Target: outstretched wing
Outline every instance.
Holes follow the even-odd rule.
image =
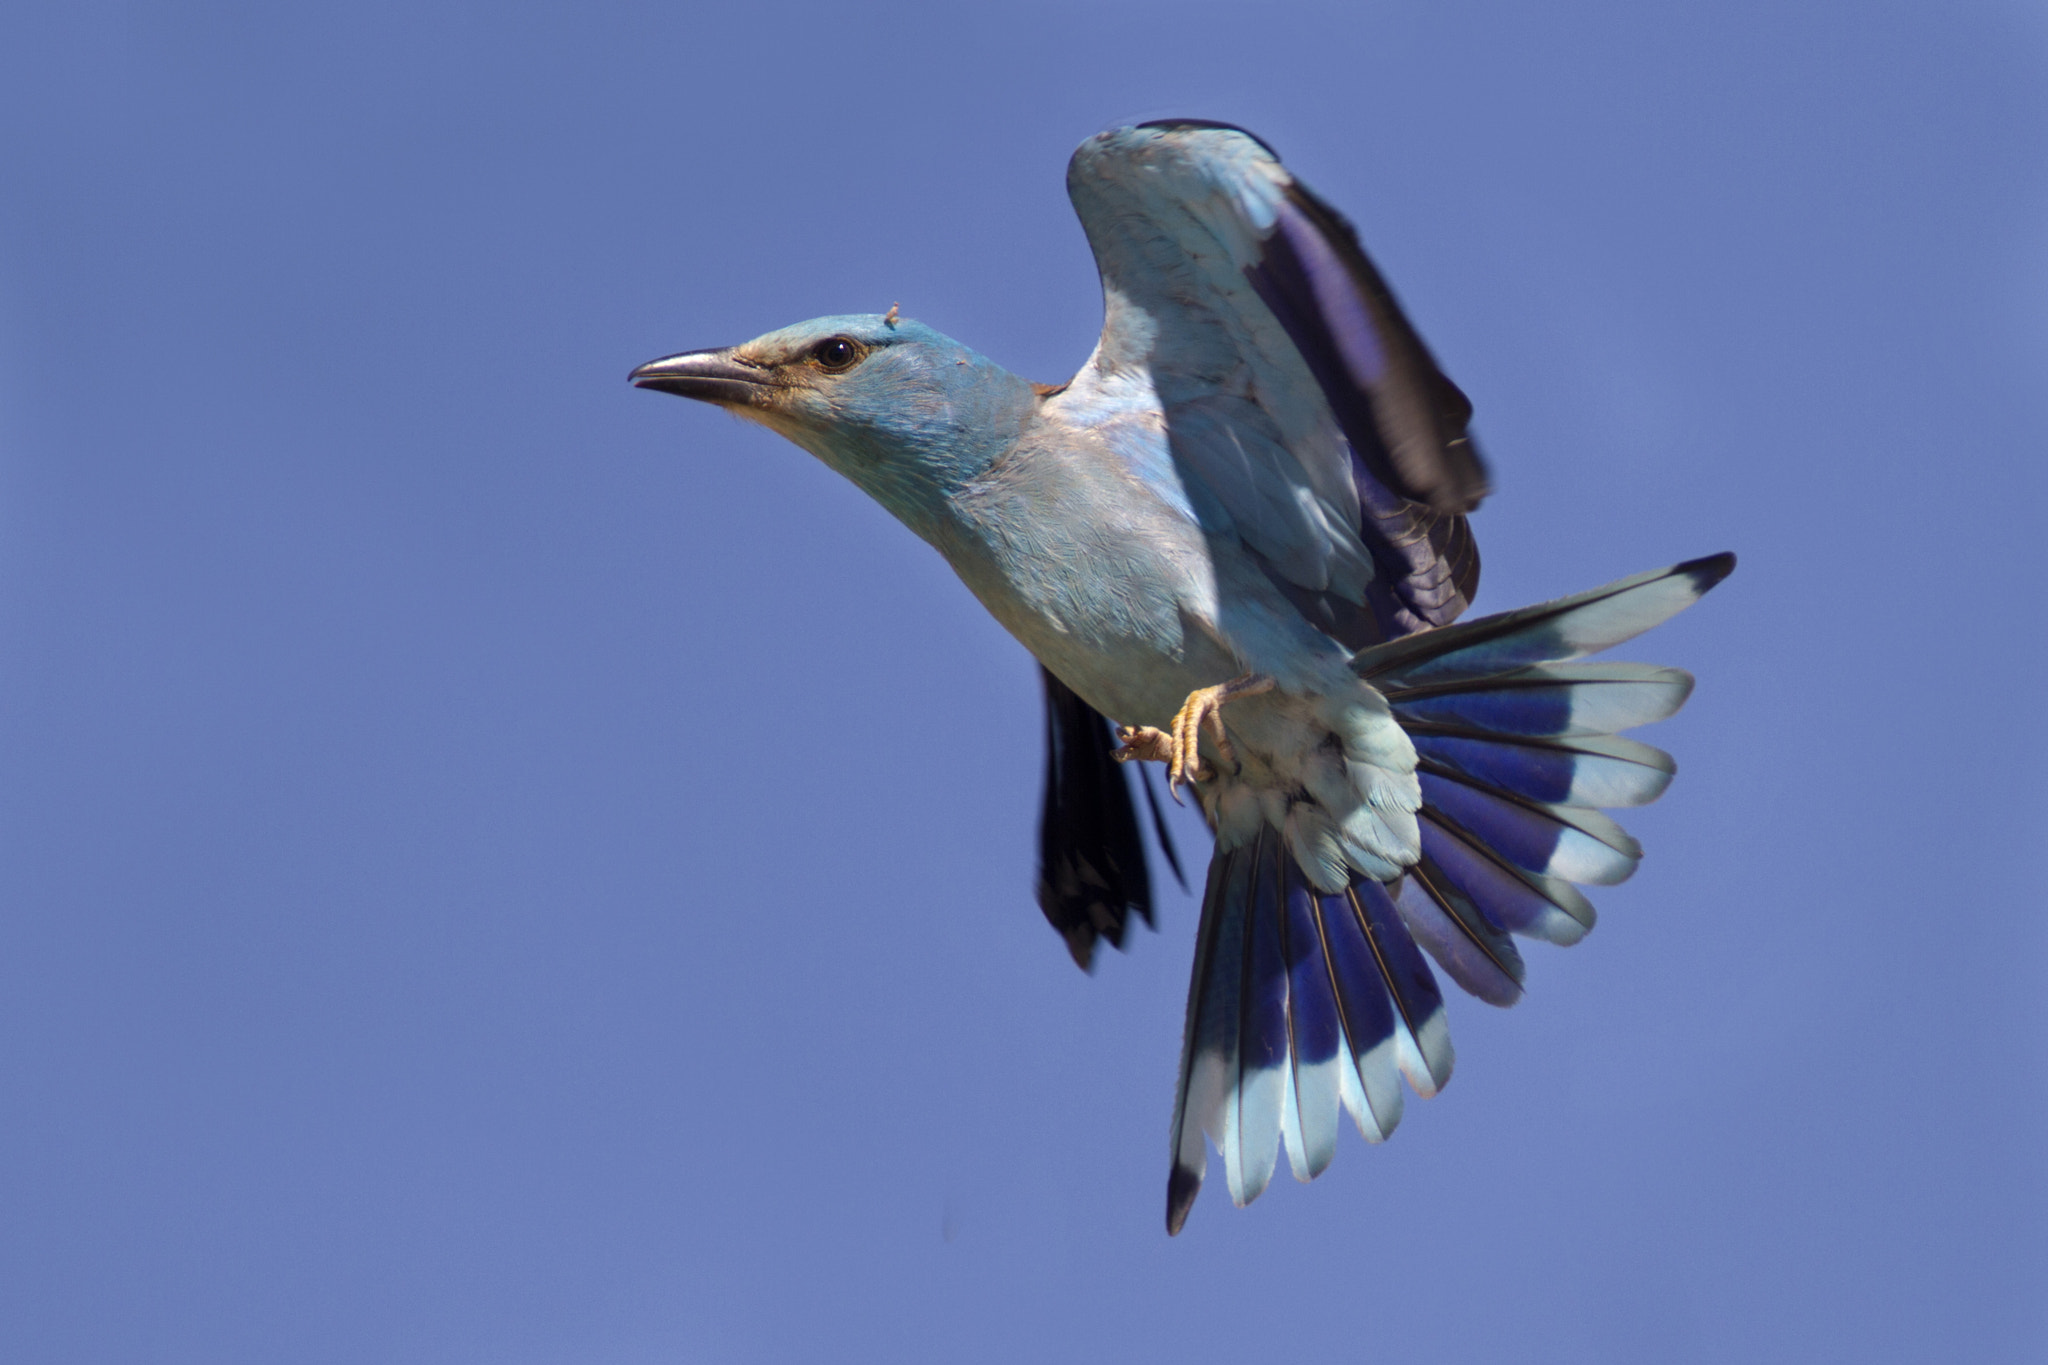
[[[1481,561],[1465,516],[1487,491],[1486,471],[1467,431],[1472,406],[1438,367],[1342,217],[1288,173],[1265,143],[1229,125],[1182,119],[1104,133],[1080,147],[1069,166],[1068,189],[1099,262],[1105,292],[1106,326],[1095,355],[1068,388],[1074,400],[1120,402],[1135,384],[1153,389],[1181,469],[1209,489],[1273,580],[1310,621],[1354,651],[1456,619],[1475,595]],[[1085,968],[1099,932],[1119,946],[1127,908],[1152,920],[1130,793],[1105,751],[1106,722],[1047,675],[1048,778],[1041,832],[1039,902]]]
[[[1486,470],[1467,431],[1472,406],[1439,368],[1362,249],[1350,224],[1287,172],[1269,147],[1241,129],[1182,119],[1107,132],[1085,142],[1070,162],[1067,187],[1102,271],[1106,319],[1098,349],[1069,387],[1074,401],[1128,400],[1135,386],[1149,386],[1160,408],[1177,465],[1212,495],[1277,584],[1322,628],[1354,649],[1456,618],[1476,590],[1480,561],[1464,517],[1488,491]]]

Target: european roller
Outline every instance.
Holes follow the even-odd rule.
[[[1542,605],[1453,625],[1476,591],[1480,560],[1466,518],[1490,489],[1464,395],[1441,371],[1343,218],[1288,172],[1268,145],[1229,125],[1178,119],[1103,132],[1076,150],[1066,184],[1099,265],[1107,316],[1096,350],[1068,383],[1035,385],[897,312],[815,318],[731,347],[674,354],[633,371],[633,384],[709,402],[777,431],[858,485],[931,546],[1044,669],[1049,749],[1039,900],[1079,963],[1151,904],[1134,805],[1116,762],[1161,762],[1170,792],[1190,791],[1215,837],[1197,935],[1172,1129],[1166,1227],[1178,1232],[1201,1186],[1212,1140],[1237,1205],[1264,1191],[1283,1146],[1298,1179],[1313,1179],[1333,1159],[1341,1112],[1373,1143],[1392,1133],[1403,1113],[1402,1081],[1427,1098],[1448,1082],[1454,1058],[1435,968],[1484,1002],[1514,1004],[1525,976],[1516,936],[1571,945],[1595,923],[1581,885],[1617,884],[1635,871],[1641,848],[1603,809],[1654,801],[1675,772],[1669,755],[1618,733],[1674,714],[1693,685],[1679,669],[1583,660],[1680,612],[1733,570],[1732,555],[1698,559]]]

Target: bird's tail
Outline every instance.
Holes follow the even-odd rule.
[[[1635,576],[1575,597],[1418,634],[1359,652],[1353,666],[1384,696],[1418,751],[1421,859],[1391,885],[1363,876],[1333,895],[1309,883],[1273,827],[1212,858],[1197,941],[1172,1138],[1167,1230],[1179,1231],[1206,1172],[1205,1132],[1220,1151],[1232,1200],[1243,1206],[1266,1188],[1283,1140],[1297,1179],[1313,1179],[1332,1159],[1341,1109],[1370,1143],[1391,1134],[1402,1114],[1400,1077],[1425,1098],[1447,1083],[1454,1059],[1440,991],[1418,945],[1461,987],[1491,1004],[1510,1005],[1521,996],[1523,969],[1514,934],[1570,945],[1592,928],[1594,910],[1575,884],[1614,885],[1634,872],[1641,846],[1598,808],[1645,804],[1661,794],[1675,770],[1669,755],[1616,733],[1673,715],[1691,692],[1692,678],[1681,670],[1633,664],[1572,662],[1629,639],[1688,607],[1735,567],[1726,553]]]

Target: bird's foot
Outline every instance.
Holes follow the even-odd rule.
[[[1174,762],[1173,738],[1166,732],[1150,726],[1120,726],[1117,732],[1121,747],[1112,754],[1120,762],[1157,762],[1170,765]],[[1206,780],[1209,775],[1205,769],[1200,780]]]
[[[1222,722],[1221,709],[1227,702],[1270,691],[1276,684],[1271,677],[1249,673],[1231,682],[1197,690],[1190,694],[1174,718],[1169,732],[1143,726],[1120,728],[1121,746],[1115,756],[1120,761],[1158,761],[1167,765],[1169,794],[1178,802],[1177,788],[1181,783],[1209,781],[1214,775],[1199,753],[1202,726],[1207,723],[1222,761],[1236,767],[1236,759]]]

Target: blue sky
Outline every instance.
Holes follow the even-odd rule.
[[[0,19],[0,1223],[0,1356],[23,1361],[549,1362],[1305,1358],[1568,1361],[2037,1360],[2048,1347],[2048,1024],[2043,1021],[2043,461],[2048,423],[2048,17],[2026,4],[667,6],[79,4]],[[1060,187],[1066,153],[1096,129],[1168,114],[1241,122],[1349,215],[1477,413],[1499,490],[1477,519],[1489,611],[1725,548],[1743,567],[1703,605],[1626,653],[1700,674],[1688,711],[1644,737],[1678,753],[1677,785],[1630,822],[1650,854],[1582,946],[1530,951],[1531,995],[1511,1012],[1453,1000],[1458,1077],[1378,1149],[1347,1136],[1329,1173],[1237,1211],[1212,1187],[1177,1241],[1161,1232],[1168,1116],[1196,907],[1184,897],[1084,978],[1030,900],[1040,741],[1033,669],[926,548],[794,446],[623,381],[646,358],[891,302],[1035,379],[1071,374],[1100,325],[1094,269]]]

